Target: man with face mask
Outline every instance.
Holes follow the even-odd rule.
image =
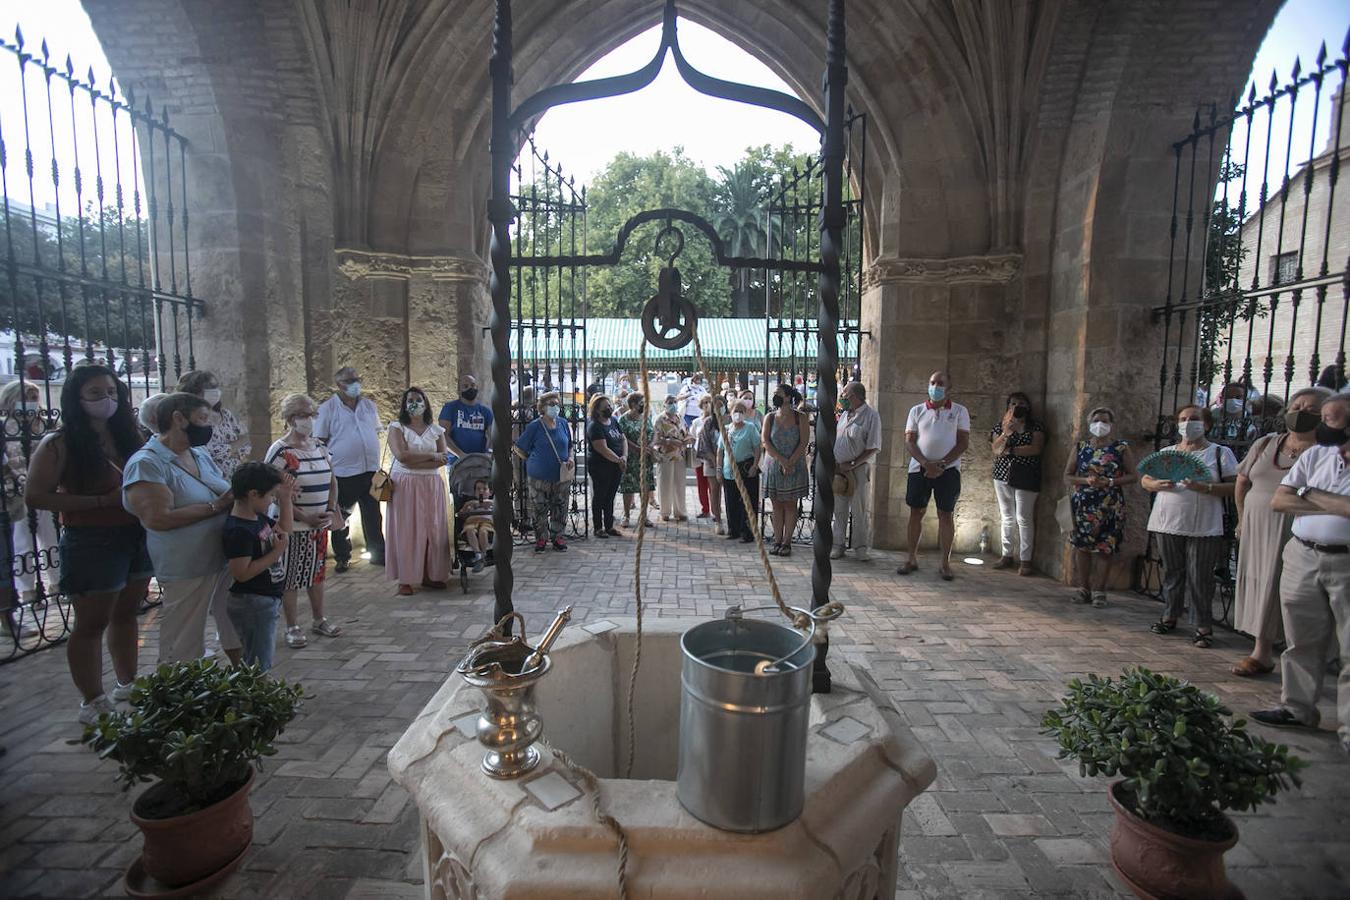
[[[1350,658],[1350,394],[1341,393],[1324,402],[1316,435],[1316,445],[1301,453],[1271,501],[1274,510],[1294,516],[1293,537],[1285,546],[1280,584],[1280,599],[1287,646],[1281,658],[1282,692],[1279,706],[1251,713],[1252,720],[1277,727],[1315,728],[1319,720],[1318,703],[1329,649],[1343,660],[1336,693],[1341,747],[1350,754],[1350,665],[1344,665]]]
[[[971,423],[968,409],[949,398],[950,380],[946,372],[938,371],[930,376],[927,390],[928,400],[913,407],[909,412],[905,429],[906,446],[909,456],[906,502],[910,509],[908,528],[908,560],[897,569],[897,574],[908,575],[917,569],[917,555],[924,517],[930,499],[935,500],[939,525],[940,560],[939,575],[944,580],[953,580],[950,558],[954,537],[954,509],[961,490],[961,458],[968,446]]]
[[[356,368],[348,366],[340,369],[334,375],[336,392],[320,405],[312,434],[328,447],[338,487],[337,504],[344,527],[331,531],[332,546],[336,559],[336,573],[347,572],[353,551],[349,526],[353,507],[359,505],[362,528],[372,564],[383,566],[385,559],[385,545],[380,504],[369,492],[374,473],[381,468],[380,434],[382,430],[378,410],[374,402],[363,394],[361,381]]]
[[[881,445],[881,420],[878,411],[866,402],[866,392],[862,383],[854,381],[846,385],[840,395],[839,404],[843,412],[838,420],[835,444],[836,472],[847,477],[850,489],[847,494],[836,493],[833,526],[833,544],[831,558],[844,558],[850,515],[853,523],[852,544],[854,558],[862,562],[870,559],[870,510],[871,500],[870,477],[871,464]]]
[[[489,451],[493,414],[488,406],[478,402],[479,391],[476,378],[468,373],[459,378],[459,398],[444,404],[438,417],[438,423],[446,432],[446,440],[452,457],[450,467],[458,458],[471,453],[484,453]]]

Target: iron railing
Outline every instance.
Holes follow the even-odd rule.
[[[9,577],[0,590],[4,634],[0,639],[0,663],[65,640],[72,620],[68,601],[59,591],[59,523],[52,514],[26,508],[22,500],[28,462],[41,437],[60,428],[59,395],[67,373],[84,360],[106,364],[121,375],[138,401],[194,366],[193,320],[204,312],[203,300],[194,297],[189,248],[188,141],[171,127],[167,110],[119,91],[113,78],[100,83],[91,68],[80,78],[71,59],[54,61],[44,40],[35,54],[17,28],[13,42],[0,41],[15,67],[0,67],[0,90],[16,100],[0,109],[0,187],[5,273],[0,282],[0,340],[12,343],[0,364],[0,451],[3,455],[3,502],[0,525]]]
[[[1243,102],[1232,96],[1223,115],[1217,103],[1196,111],[1190,134],[1173,144],[1174,177],[1167,290],[1164,302],[1152,312],[1165,331],[1152,444],[1157,449],[1176,441],[1174,413],[1185,404],[1209,405],[1216,420],[1209,439],[1232,447],[1240,459],[1261,435],[1281,430],[1283,411],[1294,391],[1317,384],[1340,390],[1346,383],[1346,340],[1350,311],[1350,268],[1346,238],[1350,231],[1350,196],[1337,182],[1350,137],[1343,122],[1350,43],[1349,34],[1338,58],[1330,58],[1324,44],[1308,72],[1297,59],[1286,80],[1273,72],[1263,96],[1253,84]],[[1231,624],[1237,545],[1234,541],[1219,574],[1221,619]],[[1136,581],[1140,591],[1158,595],[1161,562],[1151,539]]]

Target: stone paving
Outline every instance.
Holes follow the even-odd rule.
[[[1211,651],[1194,650],[1183,636],[1156,637],[1146,632],[1159,607],[1147,599],[1116,593],[1105,611],[1073,605],[1057,583],[961,565],[955,583],[937,580],[931,555],[909,579],[894,576],[894,555],[878,553],[870,563],[844,560],[835,564],[835,596],[849,606],[848,618],[834,630],[833,653],[867,665],[939,766],[937,781],[904,816],[899,898],[1106,897],[1122,894],[1107,857],[1108,811],[1104,781],[1079,778],[1075,767],[1057,761],[1037,722],[1071,677],[1141,664],[1192,679],[1241,712],[1271,701],[1279,688],[1275,677],[1241,681],[1226,672],[1247,643],[1225,632]],[[254,788],[255,846],[242,867],[215,895],[223,897],[417,898],[422,895],[416,810],[385,769],[385,754],[491,615],[491,570],[475,577],[467,597],[457,587],[398,599],[380,569],[362,565],[329,581],[329,612],[347,631],[338,639],[313,638],[305,650],[279,648],[276,675],[303,682],[313,694]],[[59,648],[0,669],[0,741],[9,751],[0,761],[0,897],[121,895],[121,874],[138,852],[140,837],[127,818],[129,800],[113,782],[114,767],[67,740],[78,735],[73,690]],[[1346,897],[1350,889],[1350,767],[1333,737],[1334,709],[1323,706],[1324,730],[1309,734],[1272,733],[1310,761],[1303,787],[1258,814],[1238,815],[1243,841],[1227,855],[1231,877],[1251,897]],[[692,523],[649,533],[644,596],[648,615],[714,615],[731,603],[768,599],[753,548],[715,537],[710,527]],[[633,613],[632,540],[576,542],[568,554],[517,552],[516,603],[534,632],[565,602],[575,602],[577,622]],[[810,552],[802,548],[775,568],[790,602],[809,598]],[[152,661],[156,650],[156,613],[143,619],[142,660]]]

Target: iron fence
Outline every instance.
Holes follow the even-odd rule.
[[[1164,334],[1153,442],[1154,450],[1176,442],[1175,411],[1187,404],[1209,406],[1215,419],[1209,439],[1232,447],[1240,460],[1257,438],[1283,429],[1283,411],[1294,391],[1317,384],[1338,390],[1346,385],[1346,339],[1350,308],[1350,195],[1337,183],[1349,136],[1343,124],[1350,37],[1336,59],[1329,56],[1324,44],[1308,71],[1296,60],[1287,79],[1273,72],[1264,95],[1252,83],[1244,102],[1233,96],[1224,108],[1215,103],[1196,112],[1189,135],[1173,144],[1174,178],[1166,300],[1152,311]],[[1219,572],[1218,598],[1225,622],[1231,624],[1237,544],[1233,539]],[[1151,539],[1136,580],[1138,590],[1158,596],[1162,563]]]
[[[0,197],[2,201],[5,274],[0,286],[0,355],[0,454],[3,460],[3,501],[0,522],[9,577],[0,587],[4,637],[0,641],[0,663],[64,641],[72,623],[69,602],[59,591],[59,521],[51,514],[26,507],[23,498],[28,463],[40,439],[60,428],[60,392],[68,372],[85,361],[107,364],[127,382],[136,401],[194,367],[193,320],[203,314],[203,301],[194,296],[189,248],[188,141],[171,127],[167,110],[119,91],[113,78],[99,83],[91,67],[81,78],[69,56],[62,62],[53,59],[44,40],[35,54],[17,28],[13,42],[0,41],[13,66],[0,66],[0,90],[15,101],[0,108]]]

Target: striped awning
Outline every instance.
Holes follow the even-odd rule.
[[[639,319],[593,318],[585,319],[522,320],[513,322],[510,340],[513,359],[528,362],[590,361],[599,365],[636,366],[644,337]],[[814,362],[817,344],[815,319],[700,318],[697,329],[705,361],[711,366],[733,364],[797,368],[791,364]],[[648,364],[689,368],[693,367],[693,344],[672,352],[648,346]],[[859,339],[856,320],[840,324],[839,351],[840,361],[857,360]]]

